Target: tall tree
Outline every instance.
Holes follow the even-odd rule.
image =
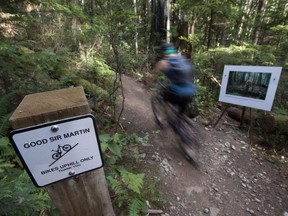
[[[171,34],[170,30],[171,30],[170,22],[170,18],[171,4],[170,0],[166,0],[167,3],[166,8],[167,19],[166,26],[166,42],[169,43],[170,43],[171,39]]]
[[[254,28],[254,32],[253,36],[254,44],[258,44],[260,37],[261,32],[261,28],[263,25],[263,20],[265,8],[265,1],[263,0],[259,0],[258,3],[257,9],[255,15]]]
[[[151,20],[150,43],[153,44],[159,44],[159,42],[166,40],[166,4],[165,0],[154,0],[156,1],[151,1],[151,10],[152,16]]]
[[[138,30],[136,27],[135,38],[135,49],[137,55],[138,53]],[[137,6],[137,0],[133,0],[134,10],[135,16],[138,17]],[[139,18],[138,21],[139,22],[140,22]]]

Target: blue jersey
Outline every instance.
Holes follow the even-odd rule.
[[[172,83],[168,86],[168,89],[173,93],[180,96],[192,96],[197,94],[197,90],[195,86],[192,82],[188,82],[183,85],[179,85]]]
[[[195,69],[188,59],[182,56],[178,55],[176,56],[172,56],[164,59],[168,61],[170,65],[169,69],[165,72],[166,77],[171,81],[171,83],[168,87],[168,88],[171,92],[180,96],[191,96],[196,94],[197,90],[194,84],[193,83],[193,76]]]

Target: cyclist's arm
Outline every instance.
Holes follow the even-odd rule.
[[[165,71],[169,68],[169,63],[165,60],[159,60],[161,61],[157,62],[153,70],[154,71],[157,73],[159,73]]]

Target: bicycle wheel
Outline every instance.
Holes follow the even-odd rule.
[[[62,147],[64,151],[69,151],[72,147],[68,144],[66,144]]]
[[[188,118],[183,118],[181,121],[179,128],[179,135],[180,135],[183,142],[190,145],[195,145],[200,147],[200,142],[201,136],[198,129],[197,128],[192,122],[193,121],[186,119]]]
[[[152,110],[155,117],[156,123],[162,128],[166,127],[167,124],[166,119],[165,107],[165,103],[160,95],[154,95],[156,96],[152,96],[151,101]]]
[[[52,156],[52,157],[54,160],[58,160],[61,156],[61,154],[59,153],[54,153]]]
[[[177,132],[181,141],[179,143],[181,148],[184,152],[187,158],[191,160],[197,164],[199,163],[199,159],[200,139],[200,134],[196,127],[192,122],[187,119],[183,118],[181,118],[178,128]]]
[[[199,163],[199,149],[192,146],[186,144],[186,143],[181,142],[179,143],[180,147],[184,153],[185,156],[187,160],[191,161],[198,165]]]

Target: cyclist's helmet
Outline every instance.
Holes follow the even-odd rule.
[[[169,43],[164,43],[166,44],[163,44],[161,48],[163,52],[164,55],[173,54],[177,53],[177,49],[176,48],[173,44]]]

